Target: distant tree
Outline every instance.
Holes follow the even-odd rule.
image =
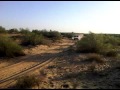
[[[40,31],[36,29],[31,31],[34,33],[39,34],[40,34]]]
[[[18,33],[19,31],[15,28],[8,30],[8,33]]]
[[[51,32],[52,32],[51,28],[50,31]]]
[[[72,33],[60,33],[64,36],[62,37],[72,38],[73,35],[74,37],[74,32],[70,32]]]
[[[4,27],[0,26],[0,33],[7,33],[7,32]]]
[[[29,29],[27,27],[26,29],[20,28],[20,33],[25,34],[26,34],[30,33]]]

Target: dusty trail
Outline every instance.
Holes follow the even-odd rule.
[[[0,64],[0,88],[5,88],[4,86],[8,85],[9,87],[9,83],[17,78],[18,78],[18,77],[30,72],[42,67],[43,66],[49,63],[54,60],[55,60],[60,56],[62,51],[66,50],[69,46],[74,44],[75,43],[70,40],[63,40],[59,43],[56,43],[50,47],[46,46],[43,46],[39,45],[33,48],[29,49],[25,49],[25,53],[28,55],[21,57],[17,58],[17,59],[19,62],[10,63],[10,65],[5,64],[3,68],[3,66],[1,67],[2,64]]]

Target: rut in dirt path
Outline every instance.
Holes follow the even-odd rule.
[[[22,58],[24,59],[20,59],[23,61],[17,63],[10,66],[8,66],[8,68],[6,66],[5,71],[6,69],[10,68],[14,68],[15,67],[16,69],[17,65],[19,66],[21,62],[21,64],[25,61],[29,63],[31,61],[33,61],[37,63],[33,65],[26,68],[21,71],[19,70],[14,73],[15,74],[11,74],[9,75],[8,73],[8,76],[0,80],[0,84],[4,83],[11,80],[18,78],[20,76],[24,75],[24,74],[35,70],[42,67],[43,66],[50,63],[51,61],[55,60],[59,57],[63,56],[64,55],[64,51],[66,51],[69,46],[73,44],[67,43],[63,43],[65,44],[56,45],[56,47],[54,48],[50,48],[43,53],[39,54],[35,55],[37,54],[33,55],[29,55]]]

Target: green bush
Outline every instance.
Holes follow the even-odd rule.
[[[25,76],[18,78],[16,84],[16,88],[26,89],[27,88],[31,88],[31,87],[39,84],[39,79],[38,79],[33,75],[29,75],[31,76]]]
[[[25,34],[29,34],[30,33],[29,29],[26,29],[20,28],[20,33]]]
[[[4,27],[0,26],[0,33],[7,33],[7,32]]]
[[[110,34],[106,35],[104,36],[106,36],[105,41],[105,43],[108,43],[112,45],[117,46],[120,44],[120,37],[117,37],[113,35],[108,35]]]
[[[6,36],[0,36],[0,56],[3,57],[11,57],[24,55],[23,50],[22,52],[22,47],[20,46],[8,37]]]
[[[49,30],[51,31],[43,30],[40,31],[36,30],[31,31],[34,32],[37,34],[41,34],[45,37],[53,40],[53,41],[61,39],[61,34],[57,31],[53,31]]]
[[[106,41],[104,41],[106,37],[102,34],[97,34],[91,33],[87,35],[80,40],[76,43],[77,49],[76,47],[77,52],[91,53],[89,52],[94,53],[105,54],[106,52],[112,48],[113,48],[111,44],[107,43],[103,43]]]
[[[61,39],[61,34],[59,32],[55,31],[50,31],[49,34],[49,38],[53,38],[54,41],[57,40]]]
[[[22,41],[22,45],[35,45],[33,46],[40,44],[44,43],[43,42],[43,36],[42,35],[38,35],[34,33],[27,33],[29,34],[25,34]]]
[[[19,33],[19,31],[15,28],[8,30],[8,33]]]
[[[61,33],[61,34],[63,37],[72,38],[73,35],[74,37],[74,33],[73,32],[71,33]]]
[[[116,57],[118,55],[117,51],[113,50],[111,50],[107,52],[106,55],[107,56],[112,57]]]

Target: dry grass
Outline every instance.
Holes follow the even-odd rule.
[[[89,62],[90,62],[103,63],[105,62],[103,58],[99,55],[94,53],[95,54],[89,54],[87,59],[85,60]]]
[[[40,80],[33,75],[29,76],[25,76],[21,77],[18,79],[17,78],[16,88],[19,88],[17,89],[21,88],[26,89],[27,88],[31,88],[32,86],[39,85]]]

